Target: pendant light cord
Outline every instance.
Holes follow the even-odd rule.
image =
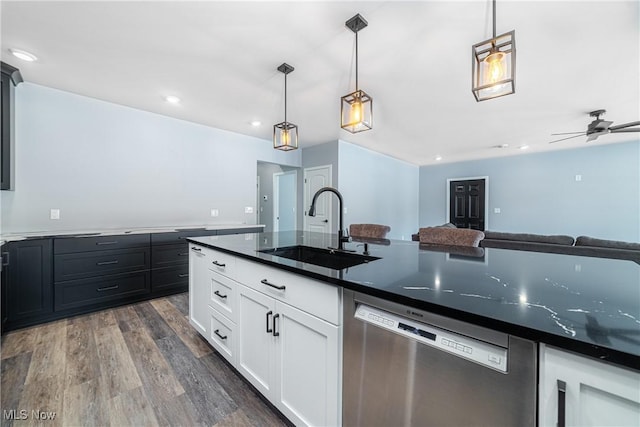
[[[496,0],[493,0],[493,37],[495,40],[496,36]]]
[[[355,35],[356,39],[355,48],[356,59],[355,64],[355,75],[356,91],[357,91],[359,87],[358,84],[358,33],[356,30]]]
[[[285,72],[285,86],[284,90],[285,94],[284,98],[284,122],[287,123],[287,75]]]

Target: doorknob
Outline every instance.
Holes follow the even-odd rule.
[[[324,223],[328,223],[328,219],[324,219],[326,220],[323,220]]]

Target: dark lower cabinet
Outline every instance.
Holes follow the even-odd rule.
[[[40,318],[45,318],[53,313],[52,251],[52,239],[34,239],[7,243],[3,247],[3,285],[7,303],[2,305],[6,312],[6,321],[3,325],[3,330],[16,328],[37,322]]]
[[[236,234],[262,231],[261,227],[247,229],[219,230],[196,230],[150,234],[72,237],[58,237],[10,242],[2,246],[2,332],[97,310],[187,291],[189,274],[187,237],[217,234]]]

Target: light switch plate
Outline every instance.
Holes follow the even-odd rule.
[[[211,213],[210,211],[211,217],[215,217],[219,216],[219,210],[217,209],[211,209]]]
[[[494,213],[496,214],[500,214],[501,212],[501,208],[494,208]]]
[[[59,220],[60,218],[60,210],[58,209],[51,209],[50,212],[50,219],[55,220]]]
[[[254,212],[253,207],[252,207],[248,206],[250,207],[245,207],[245,213],[248,214],[252,214]]]

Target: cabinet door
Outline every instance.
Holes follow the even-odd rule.
[[[237,367],[238,371],[267,398],[272,399],[274,387],[274,350],[273,322],[275,311],[275,299],[239,284],[239,299],[237,305]]]
[[[273,402],[295,425],[314,425],[319,426],[340,425],[340,412],[341,404],[339,358],[339,328],[318,318],[284,303],[276,302],[276,311],[279,315],[274,326],[278,335],[276,349],[276,393]]]
[[[39,239],[14,242],[8,243],[8,259],[5,259],[7,272],[7,298],[8,324],[25,319],[36,319],[53,312],[52,260],[52,239]]]
[[[540,357],[540,370],[539,407],[540,426],[554,427],[561,424],[562,411],[557,404],[564,399],[565,405],[564,419],[566,427],[577,426],[585,427],[592,426],[638,426],[640,421],[640,372],[634,371],[556,349],[541,344]]]
[[[189,316],[190,322],[203,336],[208,337],[207,328],[209,321],[208,304],[210,296],[209,294],[210,290],[209,278],[208,261],[204,248],[191,244],[189,247]]]

